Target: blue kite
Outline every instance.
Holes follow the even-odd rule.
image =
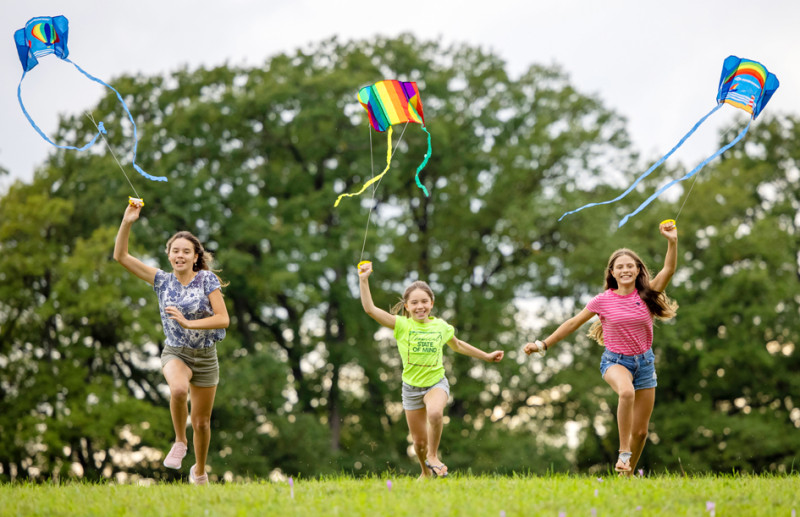
[[[685,136],[665,155],[655,163],[624,192],[614,199],[602,202],[590,203],[574,210],[564,213],[559,219],[588,207],[612,203],[621,199],[631,192],[640,182],[657,168],[679,148],[698,128],[704,121],[725,103],[748,112],[752,117],[747,125],[734,140],[717,151],[703,161],[687,174],[666,184],[647,199],[635,210],[620,221],[619,227],[623,226],[629,219],[645,208],[648,204],[673,185],[691,177],[711,161],[737,143],[745,136],[752,122],[761,112],[779,86],[779,82],[776,76],[768,71],[763,65],[755,61],[730,56],[724,61],[717,96],[717,105],[697,122]]]
[[[115,93],[133,127],[133,134],[134,140],[132,164],[135,170],[148,179],[156,181],[167,181],[167,177],[159,176],[152,176],[140,168],[135,162],[138,142],[136,125],[127,105],[118,91],[107,83],[89,74],[68,58],[69,52],[67,45],[69,30],[67,17],[62,16],[54,17],[36,17],[29,20],[23,29],[17,30],[14,35],[16,45],[23,71],[18,87],[18,100],[24,114],[34,129],[49,143],[59,148],[82,151],[90,148],[101,134],[106,132],[102,122],[97,125],[98,131],[88,144],[80,148],[72,146],[61,146],[50,140],[47,136],[35,123],[25,108],[21,94],[21,86],[26,74],[38,64],[40,58],[51,54],[71,64],[87,78],[104,86]]]

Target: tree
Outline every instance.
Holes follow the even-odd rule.
[[[398,407],[399,371],[391,342],[371,339],[377,328],[360,310],[354,269],[369,203],[365,196],[332,206],[337,193],[354,188],[369,176],[369,142],[364,117],[354,100],[356,87],[392,75],[419,81],[434,138],[434,153],[423,179],[431,190],[431,199],[420,198],[407,171],[420,159],[421,135],[409,128],[399,145],[392,170],[380,189],[365,251],[380,272],[380,293],[399,292],[407,279],[424,275],[436,287],[441,314],[454,320],[461,336],[480,345],[516,349],[521,339],[513,319],[513,297],[531,295],[555,269],[539,261],[560,247],[552,195],[579,174],[599,175],[601,156],[624,158],[625,135],[620,119],[570,87],[562,71],[536,66],[516,81],[508,78],[501,60],[478,49],[421,42],[407,36],[370,42],[322,42],[310,51],[276,56],[259,69],[181,70],[169,77],[119,78],[114,85],[125,93],[138,118],[140,165],[170,177],[168,185],[143,184],[133,178],[147,203],[143,220],[134,230],[133,245],[148,261],[167,265],[158,251],[173,231],[191,229],[216,253],[230,286],[224,292],[233,324],[220,348],[223,378],[213,419],[212,467],[238,475],[265,475],[274,468],[310,475],[344,469],[355,473],[413,466],[407,459],[407,430]],[[163,450],[169,442],[163,387],[157,370],[147,362],[161,341],[155,303],[145,287],[96,255],[110,247],[128,189],[109,155],[57,152],[29,186],[12,190],[4,201],[27,192],[20,214],[39,210],[24,239],[40,253],[52,246],[51,275],[60,287],[85,285],[70,294],[74,307],[53,306],[52,294],[29,287],[24,298],[9,300],[7,315],[46,305],[49,317],[66,321],[52,333],[55,341],[81,327],[75,343],[92,342],[78,363],[94,365],[111,398],[149,406],[147,425],[135,428],[141,447]],[[509,415],[524,397],[500,385],[503,378],[514,378],[513,389],[526,383],[529,373],[512,355],[499,369],[452,357],[456,401],[447,435],[453,466],[466,466],[476,456],[469,440],[507,444],[509,435],[528,438],[524,427],[489,424],[506,408]],[[18,442],[9,462],[53,473],[61,449],[48,445],[49,457],[30,462]],[[4,357],[15,357],[31,327],[5,324]],[[116,447],[111,438],[126,424],[124,419],[103,421],[104,438],[88,437],[87,450]],[[91,129],[88,120],[66,118],[58,138],[79,140]],[[121,117],[111,96],[100,101],[93,116],[112,128]],[[123,132],[109,131],[108,140],[122,157],[129,140]],[[55,225],[45,248],[35,237],[39,226]],[[498,467],[490,456],[471,462],[480,471]],[[39,433],[31,427],[15,432],[26,440],[38,440]],[[67,393],[64,397],[88,414],[90,404]],[[57,375],[44,400],[55,398],[63,380]],[[29,410],[31,406],[16,397],[7,403]],[[43,271],[35,270],[28,283],[37,286]],[[12,271],[16,259],[9,256],[4,271]],[[524,458],[505,446],[506,458]],[[84,471],[103,472],[87,460]],[[98,325],[84,325],[90,310]],[[507,468],[531,468],[518,460]],[[46,200],[29,197],[46,191]],[[520,279],[535,270],[537,278]],[[553,449],[540,441],[540,451]]]
[[[162,249],[172,232],[187,229],[196,233],[221,264],[231,325],[219,348],[221,369],[209,459],[212,478],[265,477],[275,470],[309,476],[341,471],[357,473],[412,470],[407,429],[399,402],[400,368],[393,341],[360,309],[355,266],[362,254],[374,262],[373,290],[377,304],[390,306],[410,279],[426,278],[436,292],[436,312],[456,326],[458,336],[482,348],[503,348],[508,359],[492,366],[446,352],[454,398],[442,448],[450,468],[508,472],[598,468],[614,451],[609,389],[593,374],[601,350],[579,335],[538,363],[517,352],[534,331],[555,323],[600,289],[602,262],[613,249],[627,244],[658,263],[665,247],[654,235],[660,212],[675,206],[658,202],[616,233],[614,214],[630,207],[624,203],[556,222],[562,211],[617,191],[613,177],[634,177],[636,165],[621,119],[595,99],[577,92],[559,68],[534,66],[518,78],[509,78],[502,60],[479,49],[403,37],[341,43],[334,39],[270,59],[260,68],[181,69],[167,76],[118,78],[114,83],[136,115],[140,138],[138,162],[146,170],[170,177],[166,185],[130,178],[147,204],[132,236],[133,253],[154,265],[169,267]],[[156,300],[148,287],[111,261],[113,240],[130,188],[110,154],[103,148],[94,153],[55,152],[29,185],[14,184],[0,202],[0,347],[2,394],[1,431],[0,465],[4,478],[57,476],[79,471],[91,479],[118,474],[170,477],[156,467],[172,439],[165,388],[157,359],[162,340]],[[671,291],[683,307],[677,323],[660,326],[658,352],[691,361],[698,340],[741,347],[738,330],[721,339],[714,319],[727,313],[705,289],[711,263],[726,279],[717,295],[730,304],[753,273],[755,256],[784,273],[788,253],[769,239],[792,234],[796,282],[797,236],[787,219],[797,199],[779,196],[751,216],[750,255],[739,255],[725,240],[708,247],[703,238],[721,239],[724,218],[747,212],[732,208],[741,177],[731,172],[730,200],[722,209],[705,203],[691,221],[681,220],[683,263]],[[411,179],[426,147],[421,131],[409,125],[396,147],[392,168],[374,195],[334,202],[338,193],[354,190],[372,174],[367,122],[354,97],[358,87],[392,76],[419,82],[434,151],[421,178],[431,192],[426,199]],[[717,391],[708,408],[693,400],[700,379],[662,362],[653,438],[688,447],[658,415],[693,411],[710,426],[747,379],[717,386],[713,367],[723,358],[704,354],[704,380]],[[764,303],[736,308],[752,339],[765,321],[789,368],[794,363],[792,319],[798,312],[787,284],[756,292]],[[763,171],[763,185],[792,181],[790,164],[776,174],[774,164],[794,154],[792,119],[759,140],[764,150],[752,163],[741,152],[719,166]],[[125,120],[114,97],[106,97],[92,112],[106,124],[110,144],[122,161],[130,151],[130,136],[115,123]],[[82,142],[93,128],[89,120],[67,116],[59,129],[58,140]],[[769,394],[768,408],[789,385],[785,377],[743,394],[751,408]],[[665,446],[648,448],[648,467],[676,464]],[[692,469],[724,467],[707,448],[691,456]],[[580,428],[581,448],[567,449],[567,428]],[[760,352],[764,372],[778,364],[778,355]],[[382,139],[374,138],[375,161],[386,151]],[[692,196],[709,191],[713,180],[702,180]],[[785,401],[778,419],[797,416]],[[699,423],[675,418],[676,430]],[[744,463],[760,466],[768,450]],[[786,453],[768,463],[786,464]],[[791,442],[775,442],[784,453]]]

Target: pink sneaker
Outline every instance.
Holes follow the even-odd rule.
[[[189,478],[191,483],[197,485],[208,485],[208,476],[205,472],[202,476],[196,476],[195,473],[196,463],[190,469],[190,474]]]
[[[173,445],[170,451],[166,457],[163,463],[165,467],[173,469],[180,469],[182,460],[187,455],[187,446],[183,442],[177,441]]]

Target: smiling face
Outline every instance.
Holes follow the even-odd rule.
[[[413,289],[408,295],[404,303],[405,308],[408,314],[416,321],[423,322],[427,320],[433,307],[434,302],[429,293],[422,289]]]
[[[632,257],[626,254],[623,254],[616,258],[616,260],[612,263],[610,272],[616,281],[618,286],[626,290],[635,288],[636,279],[639,274],[640,270],[636,260]]]
[[[191,272],[195,263],[198,259],[198,255],[195,251],[195,246],[191,241],[185,238],[175,238],[170,244],[168,250],[168,257],[169,261],[172,266],[175,273]]]

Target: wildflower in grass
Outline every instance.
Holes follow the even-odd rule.
[[[711,501],[707,501],[706,504],[706,511],[713,517],[715,516],[715,503]]]

